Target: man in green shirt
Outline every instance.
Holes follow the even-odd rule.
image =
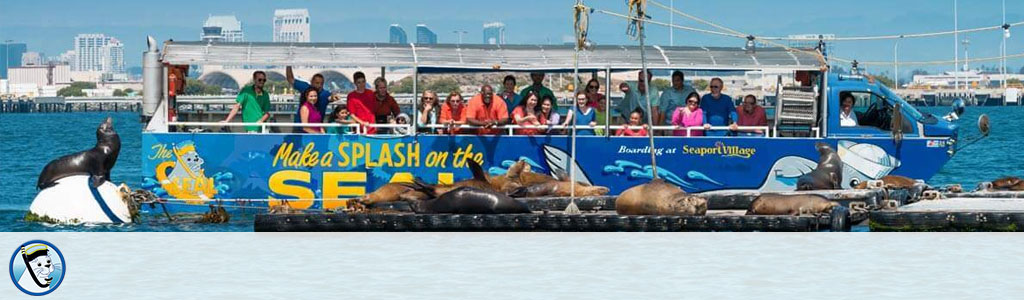
[[[255,71],[253,74],[253,83],[242,88],[236,98],[236,103],[226,118],[223,122],[230,122],[241,109],[242,117],[244,123],[260,123],[264,122],[270,117],[269,113],[270,107],[269,95],[264,91],[263,87],[266,80],[266,74],[262,71]],[[246,131],[252,133],[260,131],[260,126],[245,126]]]
[[[643,112],[644,119],[645,123],[649,114],[646,95],[650,95],[651,106],[653,110],[660,113],[659,105],[660,95],[656,87],[647,83],[652,79],[652,74],[649,69],[645,81],[641,70],[638,74],[638,81],[636,85],[624,82],[620,84],[620,90],[624,93],[624,97],[616,106],[619,115],[624,121],[629,119],[629,115],[639,107]]]
[[[684,86],[685,78],[683,73],[677,70],[672,73],[671,80],[671,88],[663,91],[659,100],[659,108],[662,109],[660,116],[662,118],[655,117],[655,124],[660,125],[670,125],[672,116],[677,108],[685,105],[685,98],[691,93],[696,91],[690,86]]]
[[[531,72],[530,75],[533,84],[527,87],[523,88],[520,92],[520,99],[527,99],[528,93],[533,90],[538,97],[538,99],[543,99],[545,95],[549,96],[553,99],[557,99],[549,88],[543,86],[543,82],[545,74],[541,72]],[[552,111],[557,111],[558,109],[557,101],[552,102]],[[518,103],[514,104],[518,106]]]

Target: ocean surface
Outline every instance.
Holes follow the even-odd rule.
[[[120,135],[122,146],[119,160],[113,170],[112,178],[115,183],[123,182],[134,188],[140,187],[140,164],[141,125],[136,113],[59,113],[55,114],[0,114],[0,185],[3,191],[0,201],[0,232],[15,231],[252,231],[252,217],[248,216],[234,218],[227,224],[210,225],[169,222],[161,218],[148,216],[140,224],[122,225],[58,226],[26,222],[22,220],[36,192],[35,185],[39,173],[47,162],[60,156],[91,148],[95,142],[95,128],[108,116],[113,116],[115,129]],[[1024,176],[1024,155],[1018,154],[1024,143],[1024,107],[968,107],[961,121],[961,140],[968,140],[978,135],[976,120],[981,113],[988,114],[992,124],[992,134],[958,153],[940,172],[927,182],[932,185],[961,184],[972,189],[978,182],[991,180],[1004,175]],[[942,116],[949,111],[949,107],[928,107],[921,110]]]

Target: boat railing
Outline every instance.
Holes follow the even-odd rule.
[[[412,124],[370,124],[363,126],[355,124],[321,123],[282,123],[260,122],[169,122],[168,125],[173,126],[198,127],[188,130],[192,132],[203,132],[197,128],[210,127],[235,127],[258,126],[261,133],[270,133],[270,128],[286,128],[303,127],[326,128],[351,128],[350,133],[363,135],[367,134],[367,128],[390,129],[405,129],[377,135],[410,135],[414,134]],[[605,126],[599,125],[595,126],[585,125],[522,125],[510,124],[497,127],[503,130],[507,130],[507,135],[525,135],[517,134],[517,130],[527,129],[550,130],[565,130],[564,134],[571,134],[570,130],[574,127],[578,130],[585,129],[591,130],[600,129],[608,129],[606,136],[612,135],[610,131],[627,128],[638,129],[642,126],[618,125]],[[677,130],[684,130],[687,136],[692,136],[693,133],[703,131],[731,131],[730,126],[712,126],[708,128],[701,126],[684,127],[680,126],[648,126],[648,130],[673,132]],[[768,126],[738,126],[735,131],[755,133],[751,136],[773,137]],[[481,126],[464,124],[456,125],[431,124],[429,125],[421,125],[420,128],[432,129],[429,131],[458,128],[463,129],[470,129],[485,128]]]

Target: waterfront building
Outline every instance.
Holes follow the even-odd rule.
[[[124,46],[118,39],[101,34],[79,34],[74,39],[74,61],[72,65],[72,71],[97,71],[103,73],[124,73]]]
[[[437,44],[437,35],[424,24],[417,24],[417,44]]]
[[[506,43],[505,32],[505,24],[500,22],[493,22],[491,23],[487,23],[483,25],[483,44],[502,45]]]
[[[204,23],[201,34],[200,39],[207,42],[240,42],[244,41],[244,34],[242,30],[241,22],[233,15],[210,15]]]
[[[21,67],[21,62],[22,54],[27,51],[27,46],[23,43],[4,43],[0,45],[0,77],[5,79],[8,78],[8,67]]]
[[[408,42],[407,35],[403,28],[398,24],[391,24],[389,28],[389,43],[396,44],[407,44]]]
[[[310,42],[310,17],[307,9],[278,9],[274,11],[273,24],[273,42],[295,42],[306,43]]]
[[[43,55],[38,52],[29,51],[22,54],[21,59],[21,66],[40,65],[43,63],[42,56]]]

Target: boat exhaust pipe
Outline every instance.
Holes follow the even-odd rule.
[[[160,62],[160,51],[157,47],[156,40],[151,36],[147,36],[147,50],[143,52],[143,78],[142,121],[147,122],[155,113],[160,103],[164,89],[163,76],[163,68]]]

